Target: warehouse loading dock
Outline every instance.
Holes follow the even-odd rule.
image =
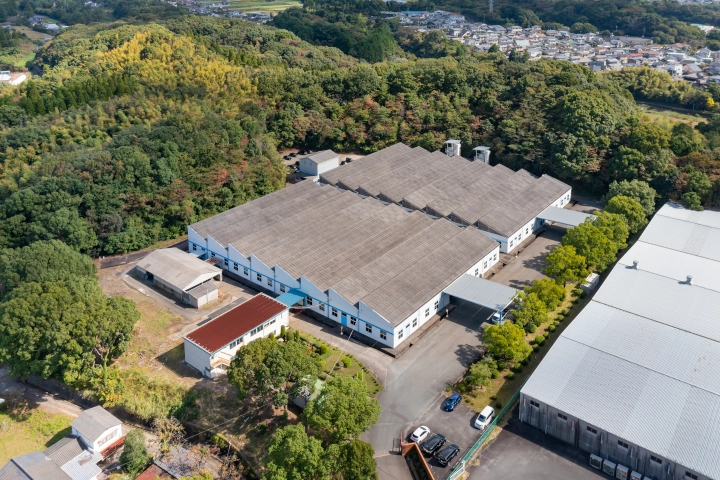
[[[465,274],[444,290],[444,293],[452,297],[458,298],[483,307],[489,308],[499,313],[499,321],[502,321],[503,313],[514,300],[517,294],[517,290],[513,288],[495,282],[471,275]]]

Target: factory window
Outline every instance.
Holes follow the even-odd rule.
[[[319,309],[322,311],[325,311],[325,305],[324,303],[320,303],[319,305]]]
[[[586,430],[594,435],[597,435],[597,429],[593,428],[587,425]]]
[[[267,284],[270,288],[271,287],[273,286],[273,282],[269,277],[267,280]]]
[[[214,258],[215,257],[215,253],[211,252],[211,258]]]
[[[357,324],[357,320],[356,318],[351,316],[350,319],[350,324],[354,326]]]
[[[476,268],[474,274],[475,276],[479,276],[479,269]]]
[[[557,415],[559,419],[560,419],[566,422],[567,420],[567,416],[561,413],[558,413]]]
[[[487,269],[488,263],[487,261],[484,261],[483,266],[483,270]]]
[[[256,328],[252,330],[251,329],[250,336],[253,336],[260,331],[260,327],[258,327]]]
[[[249,269],[247,267],[243,267],[243,271],[244,275],[249,276]]]
[[[537,402],[533,400],[532,401],[531,399],[530,404],[532,407],[539,408],[540,406],[541,405]]]
[[[237,345],[238,341],[236,340],[234,341],[229,344],[229,348],[233,348]]]
[[[197,249],[197,245],[193,244],[192,247],[193,251],[196,251]]]
[[[307,305],[312,306],[313,304],[313,299],[311,297],[307,297]]]
[[[620,440],[618,440],[618,446],[622,448],[627,450],[629,448],[628,444]]]
[[[256,274],[256,278],[258,282],[262,282],[262,275],[258,273]]]
[[[650,460],[654,462],[660,464],[661,466],[663,462],[662,459],[659,458],[653,455],[651,455]]]
[[[529,229],[527,226],[525,231],[526,235],[529,234]]]
[[[332,308],[331,311],[332,316],[337,317],[338,315],[338,311],[334,308]]]
[[[274,318],[270,321],[263,325],[263,328],[266,328],[271,325],[277,322],[277,318],[278,317]]]
[[[233,266],[234,270],[238,271],[239,269],[239,267],[237,263],[234,263]]]
[[[227,268],[228,264],[228,260],[226,259],[224,259],[224,264]]]
[[[493,261],[497,261],[497,254],[494,254],[493,259]]]
[[[439,300],[436,300],[434,303],[434,310],[437,310],[439,306]]]
[[[402,330],[400,330],[398,334],[398,339],[402,339],[404,334],[404,331]]]
[[[284,293],[286,292],[286,288],[284,284],[283,286],[282,283],[279,288],[280,290],[280,292]]]
[[[430,310],[428,307],[425,311],[425,317],[428,317],[430,314]]]
[[[381,330],[380,333],[380,338],[384,340],[388,339],[387,338],[387,336],[386,332]]]
[[[687,471],[685,473],[685,478],[690,478],[688,479],[696,480],[698,479],[697,475]]]
[[[413,328],[417,326],[417,318],[414,318],[412,322],[412,326]]]
[[[512,247],[514,246],[514,239],[510,240],[509,246]]]
[[[366,323],[365,328],[366,332],[371,333],[372,333],[372,325]]]

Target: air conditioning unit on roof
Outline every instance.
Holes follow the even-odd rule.
[[[592,454],[590,456],[590,465],[594,468],[598,469],[598,470],[602,468],[602,458],[596,455]]]
[[[602,471],[607,474],[614,477],[615,475],[616,464],[606,459],[604,459],[602,467]]]
[[[630,475],[630,480],[642,480],[642,474],[638,473],[639,472],[632,471]]]
[[[616,478],[620,480],[628,480],[629,476],[629,468],[622,465],[617,465],[616,471],[615,474],[615,478]]]

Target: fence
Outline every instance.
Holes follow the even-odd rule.
[[[507,412],[511,410],[513,406],[518,399],[522,388],[525,384],[523,383],[501,410],[497,414],[494,419],[485,429],[478,440],[476,442],[465,454],[461,460],[449,476],[447,480],[455,480],[464,472],[466,466],[470,460],[478,451],[494,430],[498,423],[504,416]]]

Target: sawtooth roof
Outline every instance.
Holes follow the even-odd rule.
[[[198,234],[212,238],[225,247],[230,246],[248,258],[252,255],[270,267],[278,266],[295,278],[304,277],[323,291],[331,288],[354,305],[362,301],[394,325],[398,325],[419,308],[419,304],[435,295],[498,247],[498,243],[490,239],[474,228],[460,228],[445,219],[434,220],[419,211],[410,212],[395,204],[386,205],[373,198],[363,198],[355,193],[304,181],[189,226]]]
[[[547,175],[538,178],[521,169],[515,172],[501,165],[492,167],[482,162],[471,162],[459,156],[449,157],[440,152],[431,153],[419,147],[411,148],[403,144],[397,144],[369,155],[359,162],[354,162],[320,175],[321,182],[417,210],[467,225],[474,225],[483,230],[510,237],[571,188],[567,185]]]
[[[708,254],[714,247],[707,242],[720,233],[720,212],[692,212],[674,204],[666,204],[657,213],[636,244],[620,260],[591,301],[559,338],[522,389],[524,394],[563,411],[709,478],[720,478],[720,437],[717,432],[720,416],[720,264]],[[692,284],[687,282],[687,275],[694,277]],[[673,407],[674,414],[668,414],[668,405]]]

